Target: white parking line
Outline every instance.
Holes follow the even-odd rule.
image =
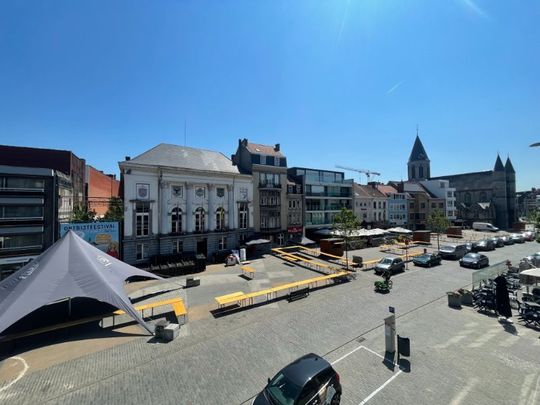
[[[399,370],[396,374],[391,377],[383,384],[362,401],[361,401],[359,405],[363,405],[369,401],[371,399],[378,393],[383,389],[392,381],[399,375],[402,373],[402,370]]]
[[[25,374],[29,368],[28,364],[26,362],[22,357],[17,356],[6,359],[6,361],[11,359],[20,361],[23,365],[23,369],[14,380],[10,382],[6,385],[0,388],[0,392],[2,392],[6,390],[22,378]]]
[[[463,390],[462,390],[454,397],[450,403],[450,405],[457,405],[461,404],[466,396],[472,391],[473,387],[479,383],[479,378],[472,378]]]

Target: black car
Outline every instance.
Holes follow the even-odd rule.
[[[506,246],[504,244],[504,240],[500,237],[493,237],[489,239],[493,242],[496,248],[502,247]]]
[[[268,384],[257,396],[253,402],[253,405],[307,405],[324,404],[339,405],[342,391],[339,375],[326,360],[315,354],[311,353],[304,356],[291,363],[278,372],[274,378],[268,380]]]
[[[413,258],[413,263],[417,266],[421,266],[432,267],[430,266],[441,264],[441,260],[442,261],[441,257],[436,254],[432,253],[427,253],[420,255]]]
[[[504,245],[512,245],[514,244],[514,240],[508,235],[504,236],[500,238],[503,240]]]
[[[480,268],[485,266],[489,266],[489,261],[488,257],[482,254],[476,253],[467,253],[459,262],[461,267]]]
[[[470,242],[465,244],[467,249],[467,252],[477,252],[477,242]]]

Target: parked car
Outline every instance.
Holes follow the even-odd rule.
[[[490,239],[484,239],[486,240],[482,240],[477,243],[477,251],[490,251],[495,250],[495,246],[494,242]]]
[[[470,243],[466,243],[465,245],[467,249],[467,252],[477,252],[477,242],[468,242]]]
[[[464,244],[457,245],[442,245],[438,253],[439,256],[444,259],[452,259],[456,260],[462,258],[467,252],[467,246]]]
[[[495,247],[499,248],[500,247],[504,247],[504,242],[501,237],[494,237],[489,239],[494,242]]]
[[[506,235],[501,238],[502,240],[503,238],[503,243],[506,245],[512,245],[514,244],[514,240],[508,235]]]
[[[315,354],[311,353],[304,356],[289,364],[276,374],[272,379],[268,379],[268,383],[264,389],[259,393],[253,402],[253,405],[307,405],[324,404],[339,405],[342,392],[339,374],[334,370],[328,361]]]
[[[489,223],[481,222],[473,222],[472,227],[473,230],[482,231],[488,231],[495,232],[499,231],[499,228],[496,227]]]
[[[413,258],[413,262],[416,266],[420,266],[431,267],[434,265],[440,265],[442,260],[440,256],[434,253],[427,253],[422,255]]]
[[[522,234],[515,233],[510,235],[511,239],[515,242],[513,243],[524,243],[525,241],[524,236],[523,238]]]
[[[389,270],[392,274],[406,270],[405,269],[405,264],[401,258],[393,257],[385,257],[380,260],[377,264],[375,268],[375,274],[381,274]]]
[[[482,254],[476,253],[467,253],[459,262],[461,267],[463,267],[480,268],[485,266],[489,266],[489,261],[488,257]]]
[[[522,233],[522,235],[526,241],[534,241],[535,239],[535,232],[531,231],[526,231]]]
[[[540,267],[540,252],[538,252],[526,257],[525,259],[534,266],[536,267]]]

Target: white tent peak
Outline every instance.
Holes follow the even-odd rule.
[[[28,314],[43,306],[56,301],[68,298],[83,297],[95,299],[109,304],[124,311],[138,321],[149,333],[153,332],[139,315],[132,305],[124,288],[126,280],[135,276],[157,279],[162,278],[129,265],[101,251],[82,239],[74,231],[69,231],[65,236],[32,261],[8,277],[0,283],[0,333]]]

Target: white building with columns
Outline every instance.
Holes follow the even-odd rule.
[[[238,248],[241,242],[253,233],[253,189],[251,176],[241,174],[227,157],[218,152],[166,144],[161,144],[132,159],[127,156],[125,161],[119,163],[121,173],[124,203],[123,260],[131,264],[146,264],[151,256],[188,252],[203,254],[211,261],[215,252]]]

